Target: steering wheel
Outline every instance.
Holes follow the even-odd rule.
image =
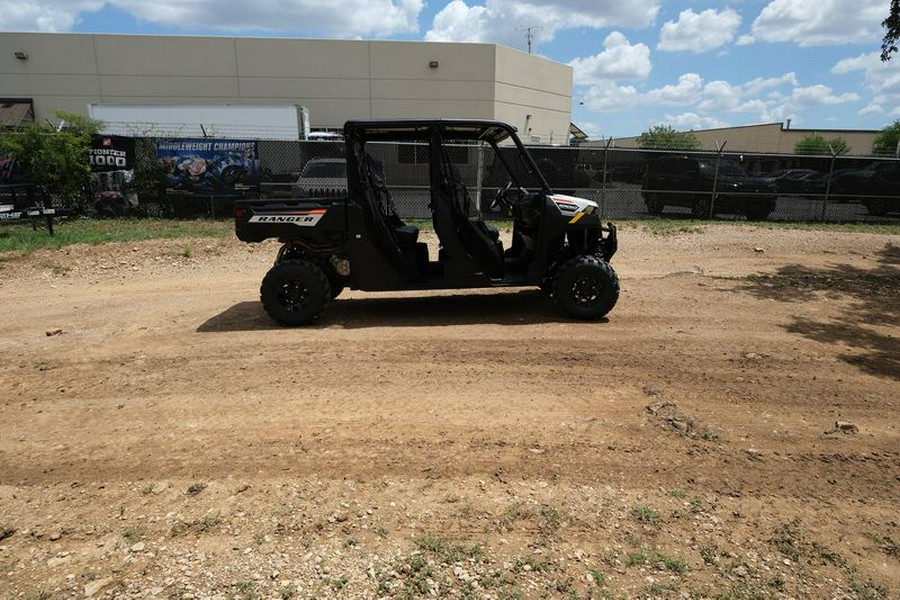
[[[521,203],[522,199],[526,198],[529,194],[528,190],[522,187],[513,187],[513,181],[509,181],[504,187],[499,189],[491,205],[491,210],[496,210],[499,208],[505,209],[511,213],[515,207]]]
[[[512,207],[507,195],[512,187],[513,183],[511,179],[503,188],[499,188],[490,206],[491,210],[506,209],[507,211]]]

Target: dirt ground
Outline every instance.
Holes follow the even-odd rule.
[[[233,239],[197,239],[70,247],[0,261],[0,598],[353,598],[396,597],[485,598],[899,598],[900,584],[900,236],[777,230],[734,225],[709,225],[693,232],[656,236],[634,226],[621,232],[615,266],[621,278],[622,296],[608,318],[592,324],[568,320],[537,290],[388,295],[345,291],[313,328],[285,329],[272,324],[258,302],[258,285],[278,249],[274,243],[243,245]]]

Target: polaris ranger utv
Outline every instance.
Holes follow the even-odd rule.
[[[311,323],[344,288],[379,291],[538,286],[553,297],[563,312],[576,319],[598,319],[611,311],[619,296],[619,281],[609,262],[617,248],[616,229],[611,223],[603,227],[596,202],[553,193],[512,127],[495,120],[426,120],[348,121],[344,127],[348,180],[347,197],[258,200],[238,200],[235,209],[236,236],[244,242],[258,242],[275,237],[283,244],[271,269],[263,278],[260,294],[264,309],[277,322],[291,327]],[[414,142],[427,163],[432,218],[439,245],[436,261],[430,260],[427,244],[419,241],[419,230],[399,218],[384,178],[384,166],[368,152],[379,142]],[[509,174],[509,182],[499,190],[491,207],[513,217],[512,246],[505,251],[497,229],[482,219],[448,151],[449,142],[490,146]]]

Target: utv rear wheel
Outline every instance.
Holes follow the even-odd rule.
[[[327,277],[317,265],[307,260],[284,260],[269,270],[262,282],[260,291],[261,301],[266,312],[278,323],[288,326],[296,326],[308,324],[317,319],[331,298],[332,292]]]
[[[616,304],[619,294],[619,283],[616,273],[608,263],[594,256],[577,256],[568,261],[560,268],[554,283],[554,298],[562,310],[572,318],[588,320],[599,319],[608,313]]]

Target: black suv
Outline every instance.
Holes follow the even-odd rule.
[[[817,197],[823,196],[829,191],[831,201],[862,204],[866,207],[869,214],[875,216],[883,216],[890,212],[900,212],[900,162],[890,161],[872,163],[863,168],[837,170],[830,174],[824,174],[811,181],[807,191]]]
[[[653,215],[660,215],[666,206],[678,206],[690,208],[696,218],[707,218],[717,213],[742,214],[752,220],[764,220],[775,209],[777,194],[773,179],[751,176],[738,163],[723,160],[719,162],[717,171],[717,159],[682,156],[666,156],[650,162],[642,186],[642,193],[648,212]]]

